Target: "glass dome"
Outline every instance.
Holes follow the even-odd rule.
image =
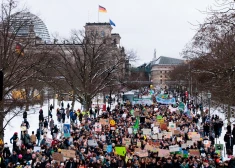
[[[40,37],[43,41],[50,42],[50,36],[47,28],[43,21],[37,16],[29,12],[19,12],[21,13],[16,13],[12,15],[11,22],[12,20],[12,26],[14,30],[17,34],[17,36],[27,36],[29,32],[29,25],[32,24],[34,25],[34,31],[36,35],[36,36]]]

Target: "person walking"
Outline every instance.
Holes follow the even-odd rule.
[[[230,132],[228,131],[227,131],[224,137],[224,138],[226,149],[227,154],[230,153],[234,154],[233,153],[233,150],[234,140]]]

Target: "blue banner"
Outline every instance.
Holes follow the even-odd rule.
[[[176,104],[175,98],[168,99],[164,99],[159,97],[156,97],[156,101],[159,103],[164,104]]]
[[[71,136],[70,133],[70,124],[64,124],[63,129],[64,137],[70,137]]]

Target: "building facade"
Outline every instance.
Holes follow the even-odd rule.
[[[166,88],[170,82],[169,73],[173,71],[175,68],[177,66],[185,62],[183,61],[185,60],[163,56],[161,56],[156,59],[156,58],[150,63],[151,65],[151,81],[154,86],[158,86],[162,88]]]

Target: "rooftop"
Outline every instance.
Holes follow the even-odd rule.
[[[107,22],[102,23],[98,23],[94,22],[95,23],[86,23],[86,27],[87,26],[99,25],[97,26],[105,25],[109,25],[110,27],[110,23],[105,23]]]
[[[162,56],[161,56],[155,60],[150,63],[153,65],[176,65],[184,63],[184,60],[170,57]]]

